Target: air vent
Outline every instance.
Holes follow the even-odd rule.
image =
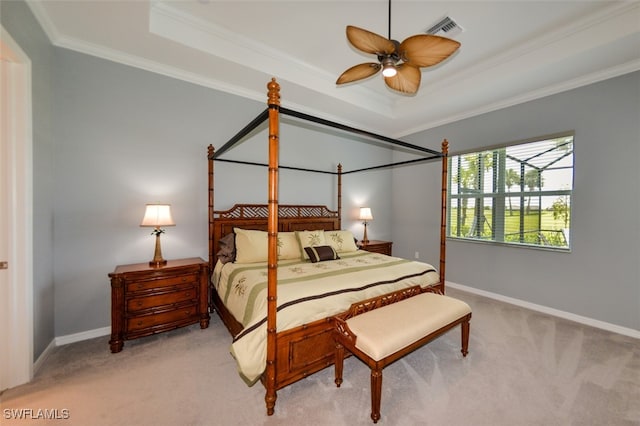
[[[452,18],[446,16],[426,31],[427,34],[429,34],[441,36],[445,36],[451,38],[461,33],[464,29],[455,22]]]

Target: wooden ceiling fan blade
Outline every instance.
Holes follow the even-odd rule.
[[[391,77],[385,77],[385,82],[389,88],[403,93],[410,94],[416,93],[420,85],[421,79],[421,73],[419,68],[408,64],[404,63],[397,66],[396,67],[397,72],[395,76]]]
[[[391,55],[395,50],[395,44],[391,41],[377,34],[354,26],[346,26],[346,34],[349,41],[354,47],[366,53],[381,55],[382,54]]]
[[[352,67],[348,69],[340,75],[335,84],[343,84],[352,82],[366,78],[371,76],[377,73],[383,66],[379,63],[363,63]]]
[[[425,34],[420,34],[405,39],[400,45],[398,49],[400,58],[405,62],[417,67],[426,67],[436,65],[449,57],[460,47],[460,43],[449,38]]]

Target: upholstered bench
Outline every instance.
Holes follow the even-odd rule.
[[[382,381],[382,369],[386,366],[448,331],[461,323],[462,341],[462,355],[466,356],[468,352],[469,328],[471,309],[465,302],[415,286],[410,288],[353,304],[347,312],[334,317],[336,329],[335,336],[336,345],[335,372],[335,383],[339,388],[342,382],[344,351],[349,351],[367,364],[371,370],[371,418],[375,424],[380,418],[380,412]]]

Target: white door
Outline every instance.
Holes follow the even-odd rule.
[[[33,368],[33,302],[32,289],[33,285],[32,260],[32,177],[33,171],[32,160],[31,69],[30,61],[4,28],[0,27],[0,231],[0,391],[31,381]]]

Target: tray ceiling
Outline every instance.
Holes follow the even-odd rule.
[[[280,82],[283,106],[367,130],[396,137],[556,93],[640,69],[640,2],[582,1],[394,1],[392,5],[391,37],[400,41],[411,35],[422,33],[446,16],[451,17],[465,30],[454,37],[463,45],[456,54],[436,67],[423,69],[421,88],[415,96],[400,95],[387,89],[379,74],[365,81],[338,87],[334,80],[348,67],[375,59],[352,48],[346,39],[345,27],[352,24],[387,37],[387,1],[219,1],[211,0],[185,1],[68,1],[49,0],[27,2],[55,45],[130,65],[266,103],[266,84],[273,76]]]

